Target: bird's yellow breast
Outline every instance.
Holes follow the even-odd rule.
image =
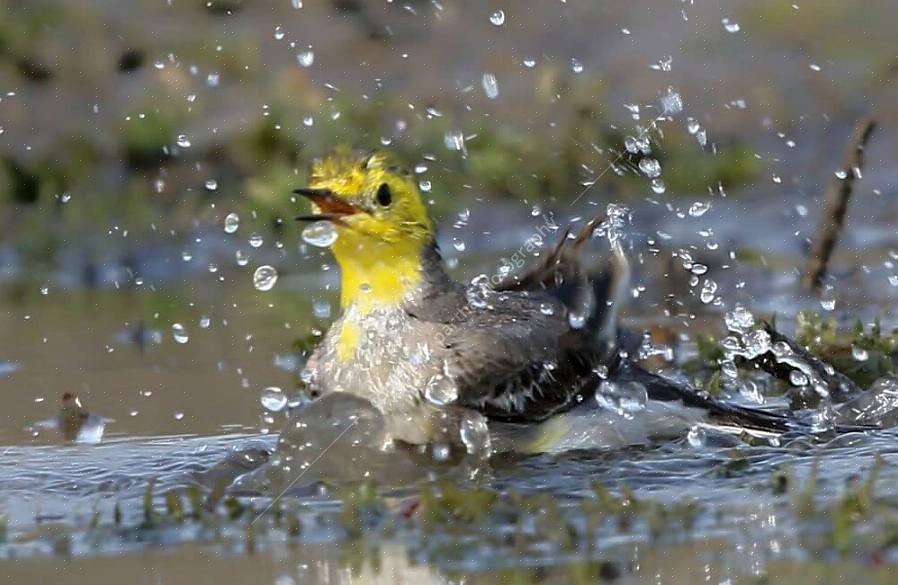
[[[341,304],[347,316],[342,325],[337,346],[338,356],[341,362],[350,362],[359,345],[360,338],[364,333],[361,329],[360,320],[379,308],[399,307],[407,296],[419,287],[423,278],[421,258],[422,248],[420,241],[411,239],[382,244],[373,242],[370,238],[356,237],[347,230],[334,244],[332,248],[341,268]]]

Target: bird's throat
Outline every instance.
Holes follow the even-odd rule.
[[[419,288],[423,280],[422,254],[423,244],[417,240],[398,242],[354,242],[349,238],[340,238],[333,244],[333,251],[341,269],[341,306],[344,311],[353,309],[358,316],[365,316],[380,308],[397,307],[410,294]]]

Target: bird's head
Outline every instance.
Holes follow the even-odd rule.
[[[342,298],[344,305],[362,300],[366,306],[388,303],[396,304],[421,281],[422,256],[426,248],[434,246],[435,229],[413,175],[391,154],[385,151],[355,152],[339,147],[334,153],[312,164],[310,186],[294,191],[312,202],[312,213],[296,218],[302,221],[328,220],[334,224],[338,236],[331,247],[342,271]]]
[[[331,220],[336,226],[341,240],[353,247],[362,247],[375,243],[400,243],[406,241],[433,242],[434,228],[413,175],[390,153],[384,151],[368,152],[353,152],[345,148],[339,148],[332,154],[313,163],[309,188],[295,190],[299,194],[306,197],[313,203],[313,213],[297,218],[306,221]]]

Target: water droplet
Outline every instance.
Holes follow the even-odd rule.
[[[571,328],[576,329],[580,329],[584,327],[586,320],[586,314],[576,311],[570,311],[568,315],[568,321]]]
[[[492,13],[490,17],[490,21],[493,25],[498,26],[502,26],[505,22],[505,14],[503,10],[497,10]]]
[[[71,195],[69,192],[65,192],[61,194],[60,194],[59,198],[60,202],[64,204],[69,202],[71,199]]]
[[[888,281],[891,286],[898,287],[898,275],[892,275],[888,276]]]
[[[669,116],[674,116],[682,112],[683,108],[682,96],[671,87],[668,87],[667,91],[661,98],[661,109],[664,115]]]
[[[263,244],[264,240],[261,234],[253,232],[250,236],[248,240],[249,244],[254,248],[260,248]]]
[[[494,99],[498,97],[499,93],[499,89],[497,80],[494,74],[488,73],[484,73],[482,77],[482,86],[486,96],[490,99]]]
[[[726,31],[730,33],[735,33],[740,31],[740,25],[737,23],[732,21],[728,18],[723,18],[722,23]]]
[[[186,344],[189,340],[189,336],[185,328],[182,324],[178,323],[174,323],[172,326],[172,334],[175,341],[180,344]]]
[[[314,246],[323,248],[331,246],[337,239],[338,233],[334,224],[326,220],[316,222],[305,227],[302,233],[302,239],[306,242]]]
[[[709,202],[703,201],[695,201],[690,207],[688,212],[690,216],[695,217],[701,217],[710,209],[711,205]]]
[[[700,299],[703,304],[708,304],[714,301],[716,292],[718,287],[716,282],[710,279],[706,279],[703,284],[702,288],[700,292]]]
[[[281,388],[274,386],[270,386],[263,390],[260,396],[260,401],[263,407],[268,410],[274,412],[280,412],[286,405],[288,400]]]
[[[657,194],[663,194],[666,190],[666,186],[664,182],[661,178],[655,178],[651,180],[651,187],[653,192]]]
[[[651,142],[648,136],[644,135],[641,135],[635,138],[635,143],[640,153],[644,155],[649,155],[651,152]]]
[[[535,67],[536,63],[537,62],[533,59],[524,59],[523,63],[525,67],[530,68],[531,68]]]
[[[458,397],[458,389],[454,382],[446,376],[441,374],[435,374],[425,386],[425,396],[428,401],[439,406],[447,405],[456,401]]]
[[[660,164],[655,158],[645,157],[639,161],[638,165],[641,172],[650,178],[655,178],[661,175],[661,168]]]
[[[313,313],[316,318],[322,319],[326,319],[330,317],[331,313],[331,307],[330,303],[324,300],[315,300],[313,303]]]
[[[756,404],[764,404],[764,396],[760,389],[759,385],[754,380],[742,380],[739,385],[739,394],[747,400]]]
[[[813,63],[809,65],[810,69],[814,71],[821,71],[821,67],[818,65]]]
[[[741,304],[737,304],[733,310],[725,314],[725,322],[728,330],[737,333],[745,333],[749,331],[754,327],[755,321],[752,313]]]
[[[643,385],[635,382],[618,383],[607,380],[603,380],[596,391],[595,398],[600,408],[608,410],[630,419],[636,413],[645,409],[648,401],[646,389]]]
[[[571,70],[575,73],[580,74],[584,69],[583,65],[577,58],[571,58]]]
[[[309,50],[298,53],[296,57],[299,64],[303,67],[310,67],[314,62],[315,56],[312,50]]]
[[[210,178],[205,181],[204,185],[207,191],[213,192],[218,190],[218,184],[217,180],[213,179]]]
[[[228,214],[225,218],[224,223],[224,231],[229,234],[235,233],[239,227],[240,219],[238,214],[234,212]]]
[[[791,385],[798,387],[805,386],[809,383],[808,378],[804,373],[799,370],[792,370],[789,374],[789,379]]]
[[[174,418],[174,419],[179,421],[183,419],[185,415],[184,414],[183,412],[177,412],[173,414]]]
[[[191,141],[187,135],[182,134],[177,136],[176,142],[179,147],[183,148],[187,148],[191,147]]]
[[[687,441],[690,446],[694,448],[699,448],[705,446],[706,434],[703,428],[698,425],[693,425],[687,433]]]
[[[770,336],[768,332],[764,330],[759,329],[750,331],[742,336],[744,347],[743,354],[750,359],[756,358],[766,353],[771,350]]]
[[[470,411],[465,413],[460,425],[460,437],[462,442],[465,446],[468,454],[483,457],[489,457],[491,450],[491,440],[488,426],[484,417],[479,413]]]
[[[210,317],[206,315],[202,315],[200,318],[199,322],[199,326],[203,329],[208,329],[211,325],[211,319]]]
[[[734,361],[730,360],[726,360],[721,363],[721,373],[725,378],[732,379],[736,379],[738,376],[738,369]]]
[[[192,253],[188,250],[183,250],[181,255],[182,259],[184,262],[188,262],[192,260]]]
[[[859,346],[853,345],[852,348],[852,356],[856,361],[863,362],[868,360],[869,354],[867,350]]]
[[[253,276],[253,284],[256,289],[263,292],[271,290],[277,281],[278,277],[277,271],[272,266],[264,265],[256,269]]]
[[[553,315],[555,311],[553,305],[550,303],[541,303],[540,308],[540,312],[545,315]]]
[[[658,61],[658,63],[650,66],[652,69],[661,71],[668,72],[672,70],[672,57],[668,56]]]
[[[843,180],[847,178],[849,174],[845,171],[843,170],[839,170],[834,173],[837,179]]]
[[[465,251],[466,247],[465,243],[464,241],[457,238],[453,238],[453,246],[456,250],[460,252]]]
[[[441,443],[434,443],[431,448],[431,453],[434,460],[439,462],[443,462],[448,461],[451,454],[451,450],[448,444]]]
[[[242,250],[237,249],[235,255],[236,262],[240,267],[245,266],[249,263],[249,258],[247,254]]]
[[[812,418],[811,428],[812,432],[818,433],[827,432],[833,429],[836,424],[836,412],[831,403],[826,400],[818,409]]]
[[[428,180],[423,180],[419,182],[419,187],[422,192],[428,192],[431,190],[432,186],[431,182]]]
[[[444,143],[447,149],[455,151],[465,151],[465,142],[463,133],[459,130],[449,130],[444,135]]]
[[[46,285],[44,285],[40,287],[40,294],[46,296],[49,294],[49,287]]]
[[[821,294],[820,304],[823,309],[827,311],[834,311],[836,306],[836,301],[834,289],[831,285],[827,285],[824,289]]]

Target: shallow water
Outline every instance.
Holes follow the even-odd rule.
[[[490,488],[507,506],[512,493],[551,497],[559,506],[560,521],[575,533],[573,548],[564,548],[560,535],[540,525],[539,515],[523,520],[505,510],[482,525],[461,525],[441,535],[414,520],[384,531],[382,519],[358,538],[349,538],[341,522],[342,491],[300,481],[283,500],[301,506],[302,536],[295,543],[271,526],[248,541],[242,520],[213,532],[192,524],[140,530],[147,482],[154,481],[156,507],[165,506],[165,492],[200,485],[204,494],[262,462],[241,462],[242,454],[272,450],[284,413],[265,413],[259,402],[262,388],[277,385],[290,395],[295,385],[293,341],[327,321],[310,318],[312,299],[333,299],[316,261],[288,254],[276,289],[263,294],[250,287],[250,271],[230,268],[169,278],[127,290],[68,290],[51,286],[46,296],[19,286],[5,289],[0,342],[0,391],[4,397],[0,505],[6,524],[6,541],[0,548],[0,572],[13,578],[53,571],[61,556],[99,583],[131,570],[148,582],[201,582],[232,574],[280,583],[449,582],[463,574],[473,579],[523,578],[567,583],[576,571],[631,582],[684,583],[766,575],[791,578],[813,558],[864,581],[898,560],[892,549],[860,546],[853,554],[836,554],[827,540],[833,528],[818,517],[802,519],[796,510],[801,488],[817,473],[815,498],[821,510],[838,508],[847,491],[878,466],[877,494],[889,501],[898,473],[898,432],[889,430],[814,440],[805,436],[785,437],[778,447],[748,445],[732,437],[712,434],[698,447],[685,440],[607,452],[580,451],[551,456],[499,458],[474,473],[434,465],[430,477],[450,477],[464,486]],[[588,533],[581,506],[593,500],[596,481],[617,495],[630,490],[640,502],[671,509],[690,501],[701,504],[690,529],[674,522],[655,535],[652,516],[637,517],[632,527],[602,525]],[[64,444],[53,430],[31,426],[56,415],[64,391],[76,392],[89,410],[110,420],[100,445]],[[772,305],[789,315],[817,301],[777,302],[794,286],[795,278],[787,278],[780,287],[762,287],[757,280],[736,289],[741,278],[766,278],[779,269],[742,264],[720,272],[720,282],[761,306]],[[464,227],[470,240],[484,242],[459,253],[464,276],[494,262],[510,242],[526,238],[529,228],[521,227],[477,240],[478,224]],[[392,519],[417,502],[418,488],[391,482],[388,466],[378,479]],[[886,277],[875,269],[856,281],[867,309],[893,302],[894,290],[873,285]],[[657,298],[650,290],[635,300],[628,319],[633,324],[657,322],[644,313],[658,311]],[[721,309],[695,301],[693,327],[721,329]],[[752,243],[752,230],[726,223],[727,211],[717,220],[731,247]],[[634,240],[656,221],[649,204],[635,212]],[[271,492],[248,499],[258,511],[272,504]],[[774,492],[775,476],[786,472],[791,480],[785,493]],[[797,250],[772,246],[767,253],[797,260]],[[176,342],[172,324],[184,324],[187,343]],[[508,534],[527,533],[527,545],[515,544]],[[105,528],[119,509],[121,529]],[[669,248],[689,243],[672,234]]]

